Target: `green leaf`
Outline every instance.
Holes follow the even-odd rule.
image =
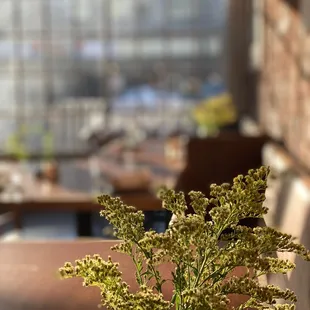
[[[172,297],[171,299],[171,303],[174,304],[175,304],[177,297],[177,293],[175,292]]]

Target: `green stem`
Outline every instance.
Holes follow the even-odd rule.
[[[137,259],[136,261],[135,255],[132,255],[132,259],[136,268],[137,280],[137,282],[140,286],[143,285],[143,280],[141,275],[141,271],[139,267],[138,266]]]
[[[162,285],[158,276],[156,272],[156,270],[152,264],[153,263],[149,263],[147,267],[151,269],[151,272],[156,281],[156,290],[160,293],[162,293]],[[136,243],[139,248],[143,253],[147,259],[151,260],[152,259],[152,255],[148,253],[137,243]]]
[[[186,267],[182,267],[181,264],[178,264],[176,270],[177,283],[175,283],[176,285],[176,294],[179,295],[180,302],[176,305],[176,310],[185,310],[185,307],[183,303],[183,299],[182,294],[183,288],[182,281],[185,280],[181,277],[183,276],[184,278],[184,271]]]
[[[155,278],[156,282],[156,287],[155,285],[156,290],[160,293],[162,293],[162,285],[160,281],[160,276],[159,278],[154,267],[150,262],[147,266],[147,268],[150,268],[153,276]],[[146,250],[142,248],[137,240],[134,238],[132,241],[142,252],[146,258],[147,259],[151,260],[152,259],[152,255],[149,253],[145,251]]]
[[[208,251],[206,251],[204,257],[201,267],[198,273],[198,275],[196,279],[194,284],[194,288],[197,286],[203,273],[204,269],[212,263],[217,259],[219,255],[218,255],[211,260],[208,264],[206,267],[206,265],[208,258]],[[216,237],[217,237],[218,240],[219,238],[222,233],[227,227],[229,223],[230,218],[234,215],[232,213],[224,222],[220,229],[219,230]]]
[[[221,272],[224,268],[227,268],[227,266],[220,268],[216,270],[210,275],[201,283],[200,283],[198,287],[201,287],[206,282],[214,277],[217,273]],[[236,266],[232,266],[234,267],[230,267],[222,276],[222,278],[226,278],[227,274],[232,271],[235,267],[238,267]],[[212,283],[214,284],[219,281],[215,281],[215,282]]]
[[[193,285],[194,289],[198,284],[202,275],[202,273],[204,269],[207,262],[208,255],[206,254],[209,252],[206,252],[204,256],[204,258],[200,268],[196,279],[194,283],[194,287]]]

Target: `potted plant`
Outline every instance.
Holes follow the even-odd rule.
[[[115,228],[116,236],[123,241],[112,248],[113,250],[130,255],[136,268],[136,279],[140,289],[134,293],[130,291],[128,285],[122,281],[121,274],[116,263],[110,257],[107,262],[97,255],[87,257],[73,264],[67,263],[59,270],[62,278],[83,277],[85,286],[97,286],[101,289],[102,304],[109,309],[135,309],[226,310],[231,307],[231,294],[239,294],[249,297],[234,309],[242,310],[247,309],[295,309],[296,295],[288,289],[283,290],[276,286],[270,285],[265,286],[259,281],[262,276],[272,273],[285,274],[294,269],[295,264],[272,255],[277,252],[293,252],[310,262],[310,252],[302,245],[295,243],[292,236],[281,233],[269,227],[248,228],[240,225],[240,220],[250,217],[261,218],[268,210],[264,203],[269,169],[265,167],[255,170],[250,170],[248,175],[235,177],[232,184],[211,185],[211,199],[206,198],[201,192],[190,192],[190,198],[195,214],[184,215],[187,207],[183,193],[177,193],[172,190],[161,190],[160,195],[163,202],[163,207],[175,214],[176,219],[164,233],[157,233],[152,230],[145,232],[143,228],[143,213],[123,203],[118,199],[105,195],[98,198],[104,209],[101,214],[106,217]],[[170,262],[173,266],[171,277],[174,289],[172,300],[165,300],[161,290],[168,279],[163,279],[158,266],[165,262]],[[241,266],[247,271],[242,277],[230,276],[232,271]],[[206,212],[210,205],[214,207],[210,210],[211,220],[205,221]],[[285,300],[288,304],[276,304],[279,299]]]
[[[221,95],[212,97],[203,101],[193,109],[193,117],[197,125],[198,129],[198,135],[203,137],[208,136],[214,136],[218,134],[221,128],[230,125],[235,124],[237,120],[237,112],[232,100],[231,96],[227,94],[223,94]]]
[[[6,187],[6,192],[5,199],[21,201],[19,200],[22,199],[24,192],[24,188],[25,178],[28,171],[28,167],[27,160],[29,156],[25,141],[27,133],[27,128],[25,125],[21,125],[16,131],[9,136],[6,142],[6,151],[8,155],[12,158],[12,160],[18,164],[18,168],[14,167],[10,174],[7,186]]]
[[[9,155],[13,157],[14,160],[18,160],[21,164],[23,171],[25,166],[26,161],[29,157],[29,153],[27,149],[25,141],[27,136],[32,134],[37,135],[41,140],[42,149],[43,153],[43,160],[40,164],[40,169],[39,175],[44,179],[52,183],[57,182],[58,178],[58,167],[57,163],[53,159],[53,154],[54,144],[53,137],[52,133],[44,130],[40,127],[27,127],[26,125],[22,125],[19,129],[10,136],[7,141],[7,151]]]
[[[44,179],[51,183],[57,183],[59,175],[59,170],[57,162],[55,161],[53,157],[54,147],[54,142],[52,133],[48,131],[44,131],[42,142],[43,152],[43,157],[44,159],[41,165],[41,170],[43,179]]]
[[[28,152],[26,147],[25,144],[25,140],[27,132],[27,130],[26,126],[20,126],[18,130],[9,136],[6,142],[6,150],[9,156],[11,156],[13,159],[23,163],[27,160],[28,156]]]

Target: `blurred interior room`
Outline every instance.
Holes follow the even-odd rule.
[[[208,196],[210,184],[229,182],[237,175],[262,165],[271,166],[272,175],[268,184],[266,203],[271,212],[262,221],[294,236],[309,248],[310,184],[310,33],[310,6],[306,0],[45,0],[0,0],[0,265],[1,248],[11,244],[88,241],[115,239],[111,225],[99,215],[100,207],[95,198],[103,193],[117,197],[145,213],[145,228],[161,232],[166,231],[172,215],[163,208],[156,192],[163,186],[188,193],[197,189]],[[297,259],[298,267],[292,274],[282,277],[272,277],[267,281],[280,283],[296,292],[300,301],[298,309],[310,309],[310,268]],[[246,220],[244,225],[265,225],[258,221]]]
[[[33,187],[29,192],[32,202],[15,212],[15,229],[5,234],[8,239],[17,235],[22,238],[74,238],[80,234],[101,237],[104,224],[97,215],[96,207],[90,210],[77,207],[78,195],[83,194],[87,205],[89,196],[93,200],[98,193],[123,191],[134,198],[153,196],[154,189],[168,179],[175,181],[183,163],[178,158],[175,169],[168,163],[170,140],[177,140],[176,149],[195,133],[195,125],[190,112],[200,101],[226,92],[225,80],[227,67],[225,50],[227,23],[227,1],[223,0],[217,2],[200,0],[191,1],[97,0],[41,0],[19,1],[3,0],[1,6],[1,39],[0,44],[1,82],[1,152],[3,159],[15,159],[17,185],[5,195],[4,200],[25,200],[28,192],[23,186],[25,174],[38,185],[44,182],[46,174],[51,172],[54,184],[48,195],[45,185],[41,193]],[[42,207],[41,201],[36,208],[33,203],[38,197],[51,206]],[[140,148],[142,159],[136,159],[134,153]],[[49,203],[47,196],[52,196],[60,201]],[[159,213],[159,223],[168,220]],[[56,184],[60,195],[68,195],[57,199]],[[8,166],[4,161],[3,166],[4,175]],[[76,229],[75,222],[82,227]],[[55,208],[58,202],[64,204]],[[132,188],[127,189],[126,181]]]

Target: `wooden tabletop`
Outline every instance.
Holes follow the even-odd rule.
[[[91,212],[99,212],[101,207],[97,202],[97,197],[100,193],[93,193],[92,186],[94,181],[91,175],[93,168],[93,162],[88,160],[94,158],[90,158],[86,160],[60,162],[60,179],[59,184],[49,184],[43,181],[36,180],[33,175],[24,171],[23,179],[24,191],[22,198],[16,201],[9,199],[0,199],[0,205],[4,206],[6,209],[14,211],[14,226],[19,229],[22,228],[22,213],[29,210],[40,211],[71,211],[78,212],[78,222],[81,222],[78,226],[84,227],[87,219],[87,228],[90,227],[91,216]],[[135,152],[134,159],[138,167],[133,172],[139,171],[139,166],[143,165],[143,169],[148,173],[142,173],[142,179],[136,174],[127,174],[128,171],[122,162],[121,157],[121,150],[118,148],[109,150],[101,157],[99,157],[99,165],[94,170],[100,170],[114,188],[115,192],[125,204],[131,205],[142,211],[158,211],[162,210],[162,202],[156,197],[155,192],[159,186],[164,185],[174,188],[179,172],[181,171],[182,163],[173,163],[165,158],[163,141],[147,141],[142,143],[140,148]],[[19,166],[11,162],[12,170],[18,170]],[[143,190],[137,190],[137,186],[143,186]],[[128,192],[128,183],[131,187]],[[85,231],[82,235],[86,235],[86,228]],[[89,228],[87,235],[89,235]]]
[[[146,173],[150,181],[150,189],[156,189],[163,184],[174,189],[179,173],[184,169],[186,163],[184,159],[172,160],[165,156],[164,141],[156,140],[147,140],[141,144],[138,148],[132,151],[124,151],[122,144],[114,145],[99,156],[97,165],[101,172],[112,184],[116,180],[122,180],[122,183],[139,183],[139,179],[146,179]],[[89,162],[86,160],[78,160],[77,165],[83,169],[89,169]],[[132,167],[127,167],[125,156],[128,155],[131,157]],[[125,181],[129,178],[129,182]]]
[[[91,287],[87,288],[82,287],[82,279],[59,280],[57,270],[67,261],[74,262],[74,260],[82,258],[86,255],[99,254],[104,260],[111,254],[112,260],[120,263],[120,269],[123,274],[123,279],[130,285],[132,292],[137,289],[134,274],[134,266],[129,256],[113,252],[109,248],[118,241],[80,241],[32,242],[0,243],[0,310],[97,310],[97,306],[100,302],[100,291],[96,288]],[[171,278],[171,274],[172,266],[168,264],[161,266],[160,271],[163,277],[167,279]],[[172,289],[171,282],[167,281],[163,288],[165,299],[170,300],[172,293]],[[231,296],[232,305],[237,305],[246,300],[246,296]],[[239,276],[245,271],[241,268],[237,268],[232,274]]]
[[[151,140],[144,141],[134,152],[135,161],[141,164],[157,167],[164,168],[171,172],[178,172],[184,168],[185,163],[184,159],[174,160],[168,159],[165,153],[165,141],[160,140],[156,139],[149,139]],[[123,150],[122,145],[114,145],[105,152],[105,157],[120,160],[122,159]]]
[[[37,180],[31,176],[26,176],[24,184],[24,193],[21,200],[14,201],[1,199],[0,203],[10,206],[10,209],[20,210],[64,210],[87,211],[99,211],[100,207],[96,200],[100,193],[92,193],[87,189],[91,186],[89,184],[83,186],[78,190],[73,187],[70,188],[67,184],[53,184]],[[128,204],[133,205],[139,209],[147,211],[148,210],[161,210],[161,202],[157,199],[155,195],[153,196],[148,193],[140,193],[132,195],[129,193],[119,195],[123,201]],[[75,181],[78,183],[82,183],[84,177],[89,180],[87,168],[83,171],[84,175],[79,176]],[[66,183],[72,183],[70,180]],[[88,187],[83,190],[83,187]]]
[[[137,289],[134,274],[134,268],[130,258],[123,254],[112,252],[109,248],[117,242],[115,241],[70,241],[66,242],[54,242],[44,243],[40,242],[7,243],[0,244],[0,310],[88,310],[97,310],[97,306],[100,302],[100,291],[96,288],[86,288],[82,287],[82,280],[78,279],[60,280],[57,275],[58,268],[63,266],[64,262],[68,261],[73,262],[77,259],[82,258],[86,255],[100,254],[104,260],[110,255],[114,261],[120,262],[120,269],[123,273],[123,279],[131,286],[132,290]],[[160,270],[166,276],[170,276],[170,267],[167,265]],[[169,285],[165,287],[164,293],[167,298],[171,298],[171,288]]]
[[[45,182],[36,180],[30,173],[23,171],[23,178],[24,194],[23,201],[34,203],[42,202],[43,203],[58,203],[62,202],[66,203],[75,202],[94,202],[96,197],[91,191],[91,187],[92,179],[90,175],[90,164],[88,160],[79,160],[75,161],[60,163],[60,184],[52,185]],[[153,185],[165,184],[169,183],[171,186],[182,166],[182,162],[177,162],[173,163],[165,158],[164,153],[164,145],[162,141],[153,140],[142,143],[140,148],[134,154],[134,162],[138,165],[144,165],[144,171],[147,170],[152,181]],[[119,178],[129,173],[121,159],[122,153],[119,148],[112,148],[99,158],[100,163],[98,167],[108,179]],[[20,170],[19,165],[15,163],[3,163],[10,167],[10,171],[16,171]],[[138,172],[142,170],[137,167],[134,170]]]

